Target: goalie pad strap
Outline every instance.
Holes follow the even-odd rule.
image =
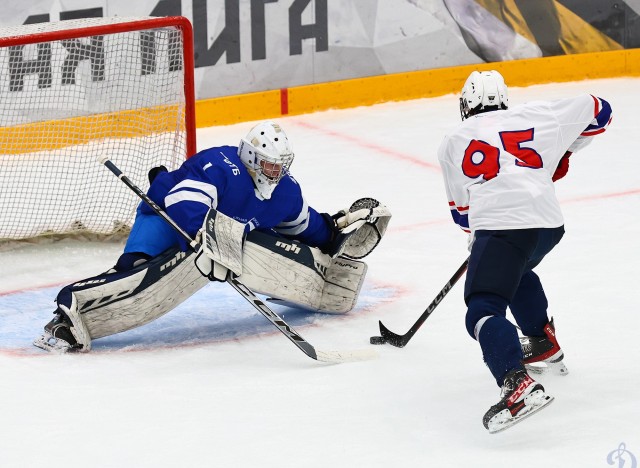
[[[66,315],[70,320],[73,326],[69,329],[79,345],[82,345],[81,351],[85,352],[90,351],[92,342],[90,333],[85,325],[78,312],[77,305],[77,301],[74,294],[69,290],[65,288],[61,293],[65,296],[61,299],[59,294],[58,299],[58,306]]]

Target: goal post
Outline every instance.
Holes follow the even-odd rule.
[[[191,24],[185,17],[107,18],[82,19],[0,28],[0,241],[35,238],[39,236],[85,234],[109,236],[127,232],[133,221],[139,200],[108,173],[97,160],[106,155],[125,171],[142,189],[148,188],[148,171],[159,164],[175,170],[185,158],[196,153],[193,36]]]

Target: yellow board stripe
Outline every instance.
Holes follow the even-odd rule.
[[[398,101],[440,96],[459,92],[470,71],[495,69],[503,74],[509,86],[525,86],[537,84],[626,76],[640,76],[640,48],[628,50],[579,54],[493,63],[487,63],[377,76],[295,87],[284,90],[275,90],[196,101],[196,122],[198,128],[280,117],[284,115],[296,115],[319,111],[370,105],[390,101]],[[110,113],[60,120],[46,121],[10,127],[0,127],[0,154],[15,154],[51,150],[84,143],[101,138],[132,138],[151,134],[176,131],[176,120],[184,122],[183,118],[176,119],[176,113],[181,111],[174,105]]]
[[[91,115],[66,119],[44,121],[8,127],[0,127],[0,154],[19,154],[53,150],[105,138],[133,138],[158,133],[174,132],[179,122],[184,126],[183,109],[177,105],[172,105]]]
[[[268,91],[229,96],[196,101],[195,109],[196,117],[196,126],[199,128],[228,124],[252,120],[259,120],[271,118],[281,115],[281,109],[280,90]]]
[[[623,50],[559,56],[492,63],[486,63],[369,77],[288,88],[286,93],[277,90],[202,100],[196,103],[196,120],[198,128],[219,125],[227,125],[241,122],[276,118],[286,115],[296,115],[319,111],[370,105],[390,101],[399,101],[440,96],[459,92],[469,74],[474,70],[498,70],[503,74],[508,85],[517,87],[556,82],[565,82],[626,76],[640,76],[640,49]],[[288,98],[286,105],[280,101],[283,96]],[[282,109],[288,109],[284,115]]]

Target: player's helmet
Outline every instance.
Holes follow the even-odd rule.
[[[258,191],[264,199],[270,199],[273,191],[283,176],[288,170],[294,158],[287,136],[279,125],[270,121],[265,121],[255,126],[240,143],[238,151],[239,156],[251,175]]]
[[[482,72],[473,71],[467,79],[462,89],[460,100],[460,109],[462,120],[479,113],[484,112],[501,109],[506,110],[508,107],[508,94],[504,79],[499,72],[494,70]]]

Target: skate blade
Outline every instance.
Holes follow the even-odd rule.
[[[525,364],[525,367],[528,372],[538,375],[547,374],[561,375],[562,376],[568,375],[569,371],[568,369],[562,361],[552,363],[554,362],[541,362],[533,364]]]
[[[488,430],[491,435],[505,430],[534,414],[548,405],[554,400],[555,397],[545,394],[543,390],[538,390],[533,392],[525,398],[525,408],[513,418],[508,410],[506,409],[492,418],[488,425]]]

